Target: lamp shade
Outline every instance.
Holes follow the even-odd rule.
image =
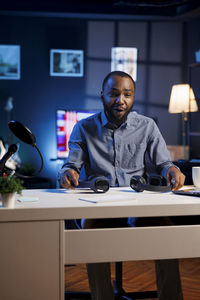
[[[170,98],[169,107],[169,113],[181,113],[185,112],[185,113],[189,112],[193,112],[198,111],[198,107],[195,98],[194,93],[192,89],[189,84],[180,84],[176,85],[173,85]]]

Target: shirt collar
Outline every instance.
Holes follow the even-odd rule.
[[[138,124],[138,120],[137,113],[135,112],[130,112],[128,115],[127,120],[119,127],[123,126],[121,127],[129,126],[133,126]],[[104,111],[101,112],[101,117],[102,125],[105,127],[112,127],[114,130],[114,124],[110,123],[108,120]]]
[[[101,112],[101,117],[102,125],[105,126],[109,123],[109,122],[106,116],[104,111]]]
[[[109,122],[109,120],[108,120],[106,115],[104,111],[102,111],[101,114],[101,118],[103,127],[105,127],[109,129],[113,129],[112,130],[119,128],[113,123]]]

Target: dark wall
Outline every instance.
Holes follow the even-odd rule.
[[[187,63],[192,61],[190,50],[187,37],[193,29],[191,23],[185,23],[181,21],[152,21],[102,20],[43,17],[29,16],[0,16],[0,44],[13,44],[21,46],[21,80],[0,80],[0,134],[7,142],[9,133],[7,126],[7,120],[11,117],[27,125],[34,133],[37,139],[37,144],[44,157],[44,169],[41,175],[50,177],[55,183],[57,169],[61,167],[57,162],[50,159],[56,158],[56,132],[55,113],[57,108],[80,109],[102,109],[99,98],[101,87],[101,83],[105,75],[110,71],[111,47],[116,46],[138,48],[138,69],[137,88],[135,102],[135,109],[140,113],[156,118],[167,144],[181,144],[181,120],[179,115],[169,115],[168,110],[168,104],[172,85],[187,81]],[[84,77],[53,77],[49,75],[50,57],[50,49],[65,49],[84,50]],[[31,147],[20,143],[20,154],[23,162],[32,162],[35,166],[39,165],[39,157]],[[8,116],[4,108],[8,96],[14,98],[14,108],[12,112],[12,116]],[[14,137],[12,142],[17,141]],[[197,42],[196,38],[193,43]]]
[[[200,18],[199,18],[187,23],[187,33],[188,39],[187,56],[189,69],[188,67],[188,79],[194,91],[197,102],[199,107],[199,111],[197,112],[191,113],[190,118],[190,128],[191,132],[195,132],[197,134],[195,135],[191,135],[190,138],[190,144],[191,152],[190,150],[191,158],[199,158],[200,160],[200,65],[196,65],[195,62],[195,52],[199,50],[200,50]]]
[[[7,114],[4,108],[7,98],[11,96],[14,100],[13,118],[23,123],[32,130],[37,139],[37,144],[41,151],[44,157],[44,168],[43,175],[52,177],[55,180],[56,167],[56,163],[49,160],[56,157],[56,143],[55,145],[56,132],[55,113],[57,108],[63,108],[76,109],[84,106],[83,99],[85,81],[85,77],[52,77],[49,75],[50,55],[49,56],[50,49],[81,49],[85,51],[87,39],[86,32],[86,21],[80,20],[32,17],[0,17],[0,44],[15,44],[21,46],[21,80],[0,80],[0,97],[1,101],[0,114],[0,134],[6,142],[8,136],[7,119]],[[37,165],[40,161],[38,156],[32,148],[20,143],[20,154],[23,162],[32,162]]]
[[[87,58],[86,62],[87,70],[86,88],[87,94],[86,104],[89,107],[95,103],[99,106],[99,100],[95,98],[95,94],[100,88],[100,83],[105,73],[110,71],[110,57],[111,47],[115,46],[122,47],[136,47],[138,51],[136,91],[134,109],[138,112],[157,119],[158,125],[168,145],[181,144],[180,133],[180,116],[174,115],[168,113],[168,107],[171,89],[173,84],[181,83],[185,81],[185,59],[184,50],[186,46],[183,46],[186,36],[184,23],[181,21],[170,20],[144,21],[129,21],[121,19],[113,21],[96,21],[92,20],[88,21],[88,39]],[[169,125],[174,129],[169,131]]]

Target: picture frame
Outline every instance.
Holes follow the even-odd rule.
[[[20,45],[0,45],[0,79],[7,80],[19,80],[20,78]]]
[[[127,73],[132,76],[133,80],[136,81],[137,79],[137,48],[127,47],[112,47],[111,52],[111,71],[123,71]]]
[[[82,77],[84,68],[83,67],[83,50],[69,50],[55,49],[51,49],[50,52],[50,76],[72,77]]]

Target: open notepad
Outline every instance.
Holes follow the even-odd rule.
[[[124,203],[128,201],[128,202],[136,200],[133,194],[125,194],[121,195],[117,194],[118,195],[103,194],[95,195],[97,194],[93,194],[91,195],[87,195],[79,198],[80,201],[83,201],[91,203],[104,203],[119,202]]]

